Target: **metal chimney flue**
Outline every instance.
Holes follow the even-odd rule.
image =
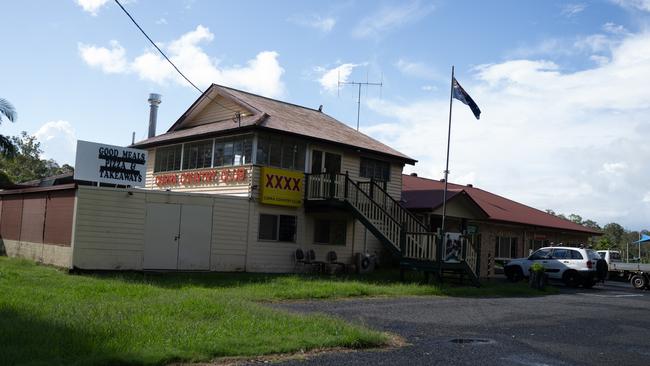
[[[156,135],[156,131],[157,117],[158,107],[161,103],[161,95],[154,93],[150,93],[148,101],[150,105],[149,127],[148,132],[148,138],[154,137]]]

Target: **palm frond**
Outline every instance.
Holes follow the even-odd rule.
[[[12,158],[16,156],[17,154],[17,148],[16,146],[11,139],[3,135],[0,135],[0,155],[8,158]]]
[[[17,119],[17,113],[14,107],[11,103],[6,100],[2,98],[0,98],[0,123],[2,120],[2,115],[6,116],[6,118],[13,122]]]

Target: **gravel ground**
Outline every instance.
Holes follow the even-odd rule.
[[[276,305],[281,308],[299,312],[320,312],[333,315],[383,331],[395,333],[405,338],[410,345],[397,349],[322,354],[303,360],[291,360],[281,364],[286,365],[526,365],[534,366],[553,365],[650,365],[650,292],[633,290],[628,284],[610,282],[590,290],[562,288],[561,295],[532,298],[454,298],[426,297],[302,302]],[[454,339],[460,340],[475,339],[475,343],[453,343]]]

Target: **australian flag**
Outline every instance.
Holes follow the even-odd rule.
[[[478,121],[480,117],[481,111],[475,102],[457,81],[454,76],[453,81],[453,98],[457,99],[466,105],[468,105]]]

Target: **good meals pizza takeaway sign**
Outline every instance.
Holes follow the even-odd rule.
[[[78,140],[75,163],[74,179],[79,180],[120,185],[140,187],[144,186],[146,173],[147,151],[142,150]]]

